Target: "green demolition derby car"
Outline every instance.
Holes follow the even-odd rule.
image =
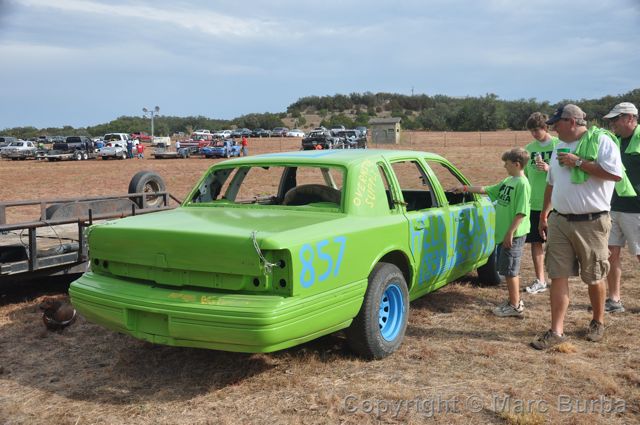
[[[481,282],[497,284],[494,255],[495,209],[488,198],[471,193],[455,194],[443,189],[470,182],[442,156],[423,152],[394,150],[328,150],[271,154],[227,160],[211,167],[178,209],[136,216],[92,226],[88,233],[91,269],[71,284],[70,293],[74,306],[90,321],[153,343],[241,352],[269,352],[290,347],[345,328],[351,349],[366,358],[383,358],[396,350],[404,338],[410,302],[477,268]]]

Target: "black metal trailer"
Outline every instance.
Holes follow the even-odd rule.
[[[33,279],[40,277],[64,274],[81,273],[87,270],[88,250],[84,230],[95,222],[139,214],[145,214],[175,208],[169,204],[171,199],[180,205],[180,201],[167,192],[163,181],[155,172],[141,171],[134,176],[129,185],[129,193],[125,195],[0,202],[0,285]],[[39,209],[39,220],[7,223],[7,209],[24,208]]]

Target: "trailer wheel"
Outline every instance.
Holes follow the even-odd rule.
[[[83,152],[82,155],[82,159],[84,160],[88,160],[88,154],[87,152]]]
[[[82,160],[82,153],[80,151],[76,151],[74,155],[74,159],[78,161]]]
[[[132,197],[131,200],[140,208],[156,208],[163,205],[163,196],[159,195],[153,195],[153,193],[162,192],[166,192],[166,186],[162,178],[157,173],[143,169],[134,175],[129,184],[128,193],[145,193],[145,197]]]

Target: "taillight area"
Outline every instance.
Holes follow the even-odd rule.
[[[275,250],[271,251],[264,251],[265,257],[272,264],[271,269],[271,273],[267,274],[268,285],[273,292],[284,295],[292,295],[291,259],[290,251],[286,250]]]

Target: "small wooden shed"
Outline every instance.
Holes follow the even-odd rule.
[[[373,118],[369,120],[369,125],[372,139],[372,143],[391,144],[399,144],[400,140],[401,130],[400,124],[401,118],[396,117],[392,118]]]

